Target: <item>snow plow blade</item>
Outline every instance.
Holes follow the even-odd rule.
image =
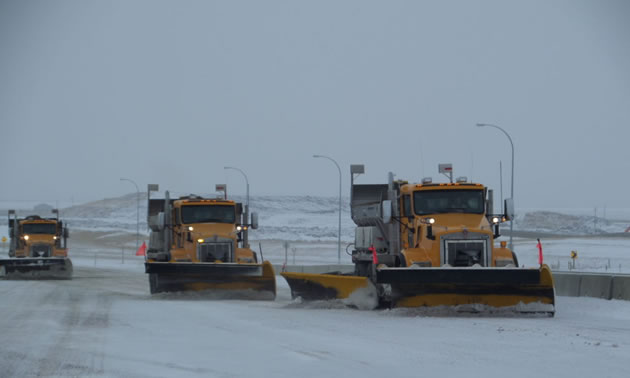
[[[321,300],[332,300],[337,299],[341,300],[348,305],[360,308],[372,309],[377,307],[378,301],[375,287],[367,277],[356,276],[352,275],[330,274],[322,274],[300,273],[285,272],[281,274],[289,284],[293,298],[301,298],[308,301]]]
[[[385,267],[377,269],[376,278],[379,291],[368,277],[334,274],[280,273],[289,283],[293,299],[299,297],[307,301],[340,299],[347,304],[362,308],[391,307],[406,307],[461,306],[465,312],[471,305],[474,312],[477,305],[501,308],[510,308],[510,311],[521,313],[542,313],[554,316],[555,310],[555,294],[552,275],[550,270],[546,265],[539,269],[505,268],[391,268]],[[377,299],[377,292],[381,295]]]
[[[357,289],[368,287],[369,281],[366,277],[341,275],[337,274],[321,274],[299,273],[285,272],[281,274],[289,284],[293,298],[301,297],[306,300],[318,300],[341,299],[347,298]]]
[[[72,264],[70,259],[63,257],[60,258],[52,257],[50,258],[18,258],[0,259],[0,278],[7,279],[71,279],[73,270]]]
[[[552,275],[548,266],[544,265],[539,269],[507,268],[387,268],[377,269],[377,283],[391,285],[391,307],[453,306],[484,305],[494,307],[513,307],[516,313],[545,313],[551,315],[555,314],[555,293]]]
[[[222,299],[250,299],[271,300],[275,299],[276,291],[275,275],[272,264],[267,261],[260,264],[217,263],[165,262],[145,262],[145,272],[149,274],[149,280],[151,294],[166,292],[202,291]]]

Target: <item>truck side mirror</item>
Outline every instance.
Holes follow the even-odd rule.
[[[384,200],[381,205],[381,215],[382,221],[384,224],[388,224],[391,222],[392,212],[392,204],[391,200]]]
[[[505,213],[504,215],[506,220],[513,220],[515,215],[514,210],[514,203],[512,198],[507,198],[509,199],[505,199],[504,204]]]
[[[257,212],[252,212],[251,215],[251,228],[254,229],[258,229],[258,216]]]
[[[69,238],[69,232],[68,228],[64,228],[63,231],[63,237],[65,238]]]

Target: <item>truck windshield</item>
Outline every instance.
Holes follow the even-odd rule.
[[[235,207],[231,205],[192,205],[190,206],[182,206],[181,210],[182,224],[205,223],[235,223]]]
[[[432,190],[430,191],[418,191],[414,192],[414,209],[416,214],[421,215],[441,213],[465,213],[484,214],[484,191],[480,190]]]
[[[46,223],[27,223],[23,225],[23,234],[56,234],[56,224]]]

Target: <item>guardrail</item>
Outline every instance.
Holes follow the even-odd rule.
[[[591,297],[609,299],[630,300],[630,274],[608,274],[576,272],[560,272],[554,271],[553,273],[556,295],[562,296],[581,297]],[[286,265],[286,266],[275,264],[274,268],[277,273],[284,271],[293,272],[318,274],[334,272],[348,273],[354,271],[354,265],[343,264],[339,265],[334,264],[328,265]]]
[[[567,272],[553,272],[556,294],[562,296],[585,297],[591,297],[607,299],[613,299],[630,300],[630,275],[626,274],[611,274],[589,273]]]

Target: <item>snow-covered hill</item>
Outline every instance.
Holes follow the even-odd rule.
[[[624,231],[630,223],[621,221],[614,221],[590,215],[572,215],[549,211],[533,211],[516,218],[515,229],[522,231],[542,232],[566,235],[590,235],[610,233],[619,233]]]
[[[252,231],[251,238],[255,240],[324,241],[337,241],[339,199],[335,197],[305,196],[251,196],[251,210],[259,213],[260,229]],[[139,217],[141,233],[148,234],[146,221],[147,201],[146,193],[141,193],[139,199],[136,192],[122,196],[90,202],[61,209],[61,215],[72,230],[80,230],[110,232],[135,232],[137,219]],[[622,233],[630,224],[630,213],[627,209],[618,209],[615,220],[587,215],[586,210],[582,212],[575,211],[571,214],[560,210],[552,211],[532,209],[519,213],[515,222],[514,230],[569,235],[593,235],[607,233]],[[351,242],[354,237],[354,224],[350,218],[349,198],[342,198],[342,241]],[[20,210],[19,215],[33,214],[33,210]],[[233,196],[234,201],[244,202],[245,198],[241,196]],[[0,225],[6,225],[6,217],[0,217]],[[609,213],[613,215],[613,210],[609,208]],[[502,229],[507,231],[507,225]],[[47,216],[51,214],[41,214]]]
[[[338,213],[339,205],[338,198],[332,197],[298,196],[251,196],[250,201],[251,211],[259,213],[259,230],[252,230],[251,239],[269,240],[336,241],[338,229]],[[133,193],[120,197],[101,200],[70,207],[61,210],[61,214],[73,230],[106,231],[126,231],[135,232],[138,206],[137,194]],[[354,239],[354,224],[350,218],[348,199],[344,198],[342,202],[342,239],[347,242]],[[146,219],[147,205],[146,193],[141,193],[139,210],[140,232],[148,234]],[[244,202],[245,198],[241,196],[232,196],[233,201]]]

